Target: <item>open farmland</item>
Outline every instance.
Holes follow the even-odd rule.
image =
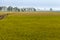
[[[0,40],[60,40],[60,12],[12,12],[14,13],[10,12],[12,13],[6,12],[0,12],[0,14],[4,14],[8,13],[9,15],[3,19],[1,20],[0,21]]]

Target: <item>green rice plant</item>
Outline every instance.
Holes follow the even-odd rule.
[[[43,15],[42,14],[41,15],[38,12],[36,12],[37,14],[36,16],[33,12],[34,15],[30,15],[30,12],[29,15],[24,14],[24,15],[21,15],[21,12],[20,15],[17,15],[18,13],[16,14],[16,13],[14,13],[10,15],[5,18],[3,20],[0,20],[0,40],[60,40],[60,16],[56,13],[55,14],[53,12],[47,12],[52,14],[46,14],[45,16],[43,16],[44,15],[44,12],[42,12],[43,13]],[[52,13],[54,14],[53,16]],[[55,14],[57,14],[56,16]],[[16,15],[15,14],[16,14]],[[39,15],[38,14],[39,14]],[[48,16],[47,16],[48,15]]]

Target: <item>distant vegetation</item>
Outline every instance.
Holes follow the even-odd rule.
[[[2,6],[1,8],[0,6],[0,11],[7,12],[33,12],[37,10],[34,8],[21,8],[9,6],[9,7]]]

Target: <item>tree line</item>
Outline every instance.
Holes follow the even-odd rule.
[[[11,11],[16,12],[20,12],[23,11],[21,12],[32,11],[36,11],[36,9],[34,8],[21,8],[9,6],[10,7],[3,6],[1,8],[0,6],[0,11],[8,11],[13,12]]]

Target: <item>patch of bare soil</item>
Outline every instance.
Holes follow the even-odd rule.
[[[3,14],[1,15],[0,16],[0,20],[1,20],[7,17],[9,15],[7,14]]]

